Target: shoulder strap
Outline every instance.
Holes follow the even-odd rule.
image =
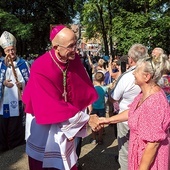
[[[5,79],[5,75],[7,68],[6,64],[5,66],[4,59],[1,64],[0,73],[0,101],[2,99],[3,91],[3,83]]]
[[[23,77],[25,82],[27,82],[29,77],[29,70],[25,60],[24,59],[20,59],[17,64],[18,67]]]

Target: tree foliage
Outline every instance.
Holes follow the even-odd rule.
[[[101,36],[102,41],[104,45],[104,49],[106,54],[108,55],[109,53],[109,49],[107,44],[108,44],[107,34],[109,29],[108,25],[109,19],[106,7],[106,4],[105,7],[101,1],[92,0],[89,2],[84,4],[84,7],[81,14],[82,24],[86,29],[86,33],[85,36],[89,39],[92,37],[100,38],[98,37]]]
[[[35,53],[39,53],[44,52],[49,41],[50,24],[61,24],[59,23],[66,24],[71,23],[73,18],[75,15],[74,4],[75,4],[74,0],[63,0],[57,1],[47,0],[49,1],[43,0],[35,0],[37,1],[31,0],[0,0],[0,22],[1,26],[0,30],[1,34],[4,30],[6,30],[12,33],[16,36],[17,40],[18,52],[21,54],[28,52]]]
[[[96,38],[100,38],[104,46],[105,55],[112,54],[116,51],[126,54],[128,50],[133,43],[142,43],[149,47],[150,50],[157,46],[161,47],[170,53],[169,49],[170,45],[170,2],[166,0],[89,0],[63,0],[57,1],[47,0],[0,0],[0,33],[6,30],[14,34],[17,38],[18,54],[33,53],[39,53],[44,52],[49,42],[50,24],[58,24],[60,23],[67,24],[71,23],[77,12],[80,16],[81,25],[86,29],[86,39]]]
[[[126,54],[131,45],[135,43],[142,43],[147,46],[151,50],[157,46],[161,47],[165,50],[170,53],[170,18],[170,3],[165,0],[132,0],[134,1],[126,0],[102,0],[104,1],[98,0],[89,0],[85,2],[85,3],[81,13],[81,21],[82,25],[86,28],[86,32],[87,38],[95,37],[100,34],[103,39],[107,38],[108,44],[104,43],[105,47],[112,43],[111,40],[113,41],[113,45],[111,46],[110,51],[112,52],[111,48],[116,48],[116,50],[124,54]],[[101,10],[97,10],[99,5],[100,8],[101,6]],[[106,56],[109,52],[105,50]],[[111,17],[111,23],[109,21]],[[104,25],[104,27],[101,26]]]

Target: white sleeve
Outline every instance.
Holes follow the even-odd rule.
[[[113,91],[112,90],[111,96],[114,100],[119,101],[121,98],[124,92],[125,87],[122,87],[127,83],[125,82],[124,81],[124,77],[121,77],[121,78],[116,85],[116,86]]]
[[[85,136],[87,132],[86,131],[85,125],[86,125],[89,119],[89,115],[87,113],[87,109],[84,110],[79,112],[73,117],[66,121],[62,123],[60,123],[61,127],[60,127],[62,132],[63,132],[68,139],[72,138],[76,136],[76,134],[78,134],[77,136],[83,137]]]

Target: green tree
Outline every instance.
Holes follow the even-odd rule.
[[[86,1],[82,10],[81,17],[81,24],[86,28],[86,32],[85,34],[87,39],[91,39],[93,37],[97,38],[101,38],[104,45],[104,49],[105,55],[109,55],[108,37],[108,33],[111,27],[111,24],[110,27],[106,21],[108,21],[109,16],[107,3],[106,2],[110,2],[109,1],[105,1],[105,2],[98,0],[91,0],[87,2]]]
[[[118,42],[118,50],[124,52],[122,53],[127,53],[128,50],[130,46],[134,43],[142,43],[148,46],[149,50],[151,50],[155,47],[157,46],[161,47],[167,51],[168,53],[168,49],[170,45],[169,37],[170,29],[170,14],[168,17],[168,13],[170,9],[170,4],[165,1],[156,1],[158,0],[152,1],[136,1],[138,0],[134,1],[129,4],[125,4],[125,1],[119,2],[121,7],[119,9],[112,21],[113,24],[115,29],[113,31],[113,35],[117,36]]]
[[[47,0],[49,1],[43,0],[36,0],[38,1],[30,0],[0,0],[0,21],[1,27],[0,32],[6,30],[12,33],[16,36],[18,43],[17,42],[18,50],[18,54],[23,54],[27,52],[36,53],[40,53],[45,51],[49,41],[50,24],[67,24],[71,23],[76,13],[73,8],[75,3],[73,0],[63,0],[57,1]]]
[[[127,54],[127,52],[131,45],[135,43],[142,43],[147,46],[151,50],[156,46],[162,47],[165,50],[170,53],[169,49],[170,45],[170,3],[165,0],[132,0],[134,1],[126,0],[111,0],[113,1],[106,0],[100,1],[102,0],[90,0],[86,1],[82,10],[80,19],[82,24],[86,29],[86,35],[88,39],[95,37],[102,37],[104,43],[105,49],[105,54],[108,54],[107,47],[110,44],[110,51],[112,54],[112,47],[115,46],[119,52],[123,54]]]

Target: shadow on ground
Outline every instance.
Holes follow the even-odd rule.
[[[23,145],[18,147],[17,147],[12,150],[6,151],[8,152],[0,153],[0,170],[28,170],[27,161],[27,157],[25,153],[25,145]]]
[[[79,169],[86,170],[117,170],[119,169],[119,165],[117,161],[118,150],[117,145],[117,140],[115,136],[114,126],[108,126],[106,127],[105,128],[105,135],[103,135],[103,139],[104,141],[103,145],[95,145],[90,143],[92,136],[90,131],[92,131],[89,128],[89,136],[83,139],[82,148],[80,157],[79,161],[80,167]]]
[[[103,145],[95,145],[90,143],[92,137],[90,128],[88,128],[89,135],[85,138],[83,139],[80,158],[79,160],[80,166],[79,170],[117,170],[119,169],[119,165],[117,162],[115,157],[118,155],[117,140],[115,136],[114,126],[108,126],[106,127],[105,128],[105,135],[103,135],[103,139],[104,141]],[[0,153],[0,170],[28,170],[28,165],[27,156],[25,153],[25,145],[24,145],[17,147],[12,150],[2,153]]]

